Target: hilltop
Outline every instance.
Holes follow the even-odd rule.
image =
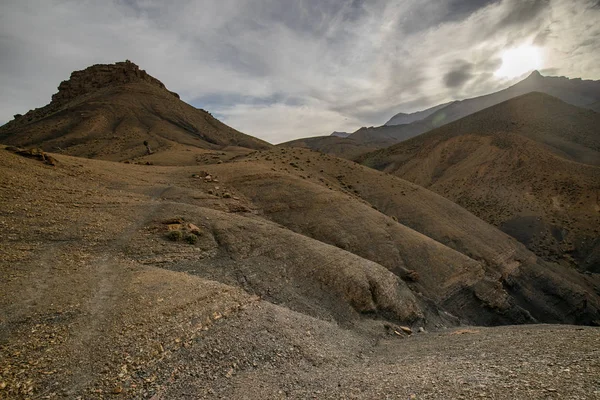
[[[166,164],[180,162],[183,157],[188,164],[196,164],[196,158],[210,151],[222,150],[243,153],[251,150],[268,148],[270,144],[237,131],[217,120],[205,110],[197,109],[180,100],[178,95],[167,90],[161,82],[149,75],[132,62],[127,61],[106,65],[95,65],[80,71],[73,72],[69,80],[63,81],[47,106],[20,115],[0,128],[0,142],[21,147],[39,147],[44,150],[77,156],[118,161],[142,159],[146,162]]]

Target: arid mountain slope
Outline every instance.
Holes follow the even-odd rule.
[[[347,159],[354,159],[366,153],[385,147],[394,142],[376,145],[365,145],[355,140],[344,137],[334,136],[323,136],[297,139],[277,145],[283,147],[292,147],[309,149],[323,153],[328,154]]]
[[[147,141],[152,152],[157,153],[189,151],[191,155],[201,154],[208,150],[220,150],[230,148],[262,149],[270,147],[268,143],[241,133],[227,126],[211,116],[207,111],[197,109],[181,101],[177,95],[167,90],[164,85],[129,61],[110,65],[97,65],[73,73],[70,79],[61,83],[50,104],[40,109],[33,110],[17,118],[0,128],[0,143],[26,147],[36,146],[48,151],[60,152],[71,155],[120,161],[147,155],[147,149],[143,142]]]
[[[427,117],[437,111],[449,105],[451,102],[442,104],[420,111],[412,113],[399,113],[393,116],[389,121],[384,124],[384,126],[390,126],[410,124],[410,123],[421,120]]]
[[[574,263],[583,268],[598,272],[600,260],[598,256],[600,216],[598,197],[600,190],[600,114],[573,106],[545,94],[533,93],[497,105],[407,141],[370,154],[360,160],[364,164],[398,176],[435,191],[469,210],[479,217],[513,235],[538,254],[549,260]]]
[[[462,323],[500,324],[543,321],[592,324],[600,322],[599,279],[541,261],[514,240],[441,196],[397,178],[348,161],[301,149],[272,149],[223,163],[192,167],[144,166],[55,155],[55,167],[0,149],[0,210],[0,284],[0,366],[5,393],[13,397],[50,396],[98,398],[117,395],[127,398],[210,396],[218,392],[229,398],[244,398],[237,385],[245,386],[245,393],[283,389],[255,382],[301,371],[297,381],[279,382],[298,399],[315,390],[316,381],[331,395],[354,391],[348,387],[329,388],[318,375],[335,370],[349,382],[368,364],[374,378],[363,382],[369,397],[391,389],[378,378],[411,345],[399,325],[436,330]],[[426,393],[456,391],[470,395],[470,387],[449,385],[446,389],[419,389]],[[438,340],[464,343],[450,331]],[[169,241],[167,234],[183,231],[183,240]],[[366,348],[381,354],[367,362]],[[486,343],[497,343],[493,332],[485,333]],[[505,335],[526,336],[515,328]],[[573,350],[557,359],[570,359]],[[466,373],[456,364],[459,377]]]
[[[373,149],[382,149],[422,134],[431,130],[505,101],[532,92],[539,92],[548,94],[572,105],[599,112],[600,88],[600,81],[573,79],[562,77],[544,77],[535,71],[526,79],[508,88],[495,93],[470,99],[442,104],[423,111],[411,114],[399,113],[384,125],[377,127],[363,127],[354,132],[344,140],[334,141],[326,137],[300,139],[284,144],[291,147],[302,147],[349,159],[359,158]]]
[[[351,133],[339,131],[335,131],[329,136],[341,137],[343,138],[349,136]]]
[[[600,81],[573,79],[562,77],[545,77],[535,70],[528,78],[504,90],[483,96],[449,103],[423,118],[407,124],[392,126],[385,126],[367,129],[363,128],[355,132],[349,137],[366,144],[383,140],[394,140],[398,142],[405,140],[487,108],[516,97],[532,92],[540,92],[548,94],[572,105],[588,109],[595,109],[600,98]]]

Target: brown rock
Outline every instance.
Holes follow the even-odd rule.
[[[409,327],[403,326],[399,326],[400,329],[405,333],[410,335],[411,333],[412,335],[412,329]]]
[[[187,227],[190,232],[196,235],[200,235],[201,234],[201,230],[198,226],[194,225],[196,224],[188,223]]]

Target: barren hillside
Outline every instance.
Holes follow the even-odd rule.
[[[298,139],[283,143],[277,146],[281,147],[300,148],[309,149],[323,153],[347,159],[354,159],[366,153],[385,147],[393,142],[375,145],[366,145],[352,139],[346,137],[330,136],[313,137]]]
[[[504,392],[519,398],[536,398],[549,393],[581,398],[596,391],[598,327],[600,323],[600,276],[539,258],[518,241],[443,196],[403,179],[347,160],[300,148],[275,147],[240,133],[184,103],[137,67],[125,63],[115,79],[114,66],[91,67],[96,78],[74,85],[86,72],[76,73],[47,107],[29,113],[4,126],[0,138],[11,145],[0,149],[0,398],[263,398],[380,398],[392,395],[402,398],[492,397]],[[595,166],[562,159],[574,151],[593,156],[594,140],[578,130],[577,141],[567,143],[561,135],[535,149],[542,155],[596,171]],[[485,327],[539,323],[575,324],[587,326]],[[59,148],[60,153],[27,147]],[[139,140],[147,140],[153,151],[148,152]],[[524,142],[535,139],[514,134]],[[565,367],[577,375],[562,374]]]
[[[0,128],[0,143],[26,147],[36,146],[45,150],[78,156],[119,161],[127,160],[146,155],[148,151],[143,142],[148,142],[150,151],[168,159],[170,155],[181,158],[184,153],[192,164],[195,156],[204,154],[208,150],[228,149],[243,152],[247,149],[261,149],[270,147],[268,143],[236,131],[214,118],[206,111],[195,108],[181,101],[177,95],[167,90],[161,82],[150,76],[130,61],[107,65],[97,65],[73,73],[70,79],[61,83],[50,104],[39,109],[32,110],[16,118]]]
[[[600,176],[600,114],[569,105],[548,95],[532,93],[495,106],[410,140],[366,156],[362,159],[363,163],[431,189],[461,205],[483,219],[517,238],[542,257],[596,271],[600,267],[598,255],[600,221],[598,199]]]

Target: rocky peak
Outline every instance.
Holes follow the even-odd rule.
[[[526,79],[526,80],[535,81],[542,79],[543,79],[543,77],[538,70],[534,70]]]
[[[58,92],[52,96],[52,102],[56,105],[62,105],[79,96],[84,95],[102,88],[116,86],[128,83],[140,82],[144,82],[161,88],[167,90],[164,84],[155,78],[151,76],[145,71],[140,69],[141,68],[127,59],[125,62],[118,62],[114,64],[97,64],[80,71],[73,71],[69,80],[61,82],[58,88]],[[178,98],[180,97],[175,93],[169,92]]]
[[[15,126],[27,124],[48,116],[61,109],[72,100],[80,96],[83,96],[104,88],[117,86],[129,83],[144,82],[159,88],[179,99],[179,94],[167,90],[164,84],[127,59],[126,61],[113,64],[97,64],[80,71],[74,71],[68,80],[61,82],[58,88],[58,92],[52,96],[52,101],[46,106],[28,111],[25,115],[16,114],[13,120],[2,126],[2,129],[11,129]]]

